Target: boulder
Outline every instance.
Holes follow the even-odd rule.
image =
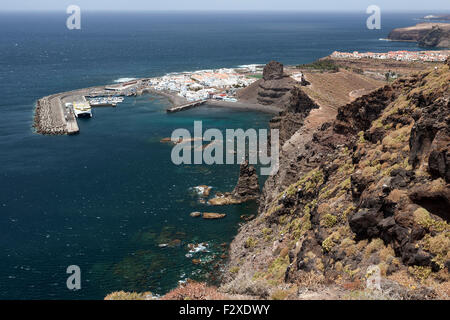
[[[197,193],[199,196],[204,197],[209,197],[212,187],[205,185],[202,185],[194,187],[194,189]]]
[[[194,212],[190,213],[190,216],[193,217],[197,217],[201,216],[201,213],[199,212]]]
[[[226,215],[227,214],[215,213],[206,212],[202,214],[202,218],[205,219],[220,219],[225,217]]]
[[[379,232],[378,225],[383,219],[383,213],[377,210],[362,209],[353,215],[349,220],[349,224],[352,231],[356,234],[359,239],[371,238],[379,236]]]
[[[444,178],[447,182],[450,182],[450,135],[449,130],[440,130],[436,135],[432,143],[428,163],[428,169],[431,175],[436,178],[440,177]]]

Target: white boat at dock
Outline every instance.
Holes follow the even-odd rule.
[[[90,99],[89,102],[90,106],[94,107],[99,106],[112,106],[114,107],[118,105],[116,104],[123,102],[124,98],[122,97],[98,97],[96,98]]]
[[[75,102],[72,104],[74,113],[77,118],[91,118],[92,116],[91,106],[86,102]]]

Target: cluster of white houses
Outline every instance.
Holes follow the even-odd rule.
[[[388,59],[400,61],[410,61],[437,62],[441,62],[445,61],[450,54],[450,50],[444,50],[440,51],[390,51],[386,53],[382,53],[366,52],[362,53],[355,51],[351,53],[347,52],[340,52],[336,51],[331,54],[331,58],[340,58],[359,59],[364,58],[379,59],[383,60]]]
[[[258,79],[250,74],[259,71],[257,66],[246,66],[241,68],[231,69],[225,68],[213,70],[204,70],[192,72],[176,73],[169,74],[162,77],[149,79],[147,85],[158,91],[167,91],[174,92],[190,101],[195,101],[207,99],[216,99],[220,100],[237,101],[234,97],[236,90],[248,86]]]
[[[106,86],[102,92],[92,92],[90,98],[95,98],[103,96],[107,92],[111,95],[117,96],[122,95],[126,96],[130,95],[134,95],[139,91],[149,88],[154,90],[177,95],[183,97],[189,102],[211,99],[236,102],[236,91],[241,88],[247,87],[262,77],[262,72],[265,65],[247,65],[234,68],[225,68],[210,70],[203,70],[190,72],[172,73],[160,77],[143,79],[135,79],[125,78],[128,80],[117,84]],[[295,73],[290,76],[297,81],[302,82],[304,78],[302,73]]]

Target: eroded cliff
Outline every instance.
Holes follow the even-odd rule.
[[[426,47],[439,47],[446,48],[450,47],[450,24],[446,23],[421,23],[414,26],[403,28],[399,28],[392,30],[388,36],[388,39],[395,41],[405,41],[418,42],[419,46]]]
[[[243,294],[266,298],[303,298],[318,297],[343,298],[359,295],[366,297],[406,299],[449,298],[450,230],[448,223],[450,203],[449,170],[450,164],[450,88],[450,72],[448,63],[426,72],[399,80],[341,107],[334,121],[324,123],[317,128],[306,128],[302,123],[312,105],[305,97],[297,109],[294,102],[275,122],[280,127],[283,144],[280,159],[280,171],[266,181],[261,199],[258,217],[241,228],[230,249],[230,261],[221,290],[230,294]],[[380,290],[368,293],[364,289],[371,270],[379,270],[381,278]]]

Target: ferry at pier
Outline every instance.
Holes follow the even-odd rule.
[[[92,116],[91,106],[88,103],[84,102],[76,102],[78,103],[73,103],[73,109],[74,113],[77,118],[91,118]]]

